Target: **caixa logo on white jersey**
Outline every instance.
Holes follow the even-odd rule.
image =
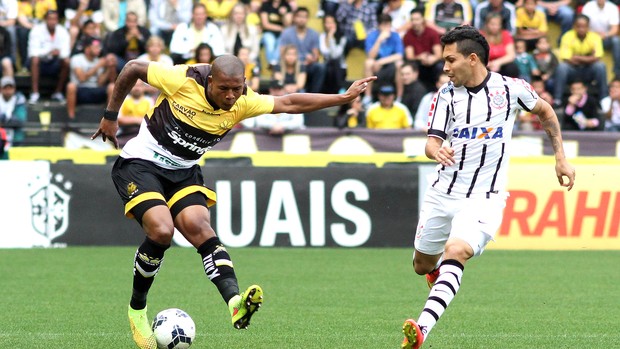
[[[64,180],[62,173],[51,176],[49,183],[43,182],[43,185],[34,186],[30,195],[30,200],[32,216],[32,226],[35,232],[39,234],[42,238],[37,240],[48,242],[40,245],[51,246],[54,239],[64,234],[67,230],[69,223],[69,203],[71,196],[67,193],[72,187],[72,183]]]

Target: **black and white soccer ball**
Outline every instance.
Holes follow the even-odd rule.
[[[195,337],[195,324],[191,317],[184,311],[176,308],[164,309],[156,315],[152,323],[152,327],[157,343],[158,349],[184,349],[189,348],[194,341]]]

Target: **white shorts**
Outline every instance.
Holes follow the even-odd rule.
[[[506,203],[507,193],[501,194],[491,194],[490,198],[485,197],[456,199],[429,186],[426,192],[424,200],[421,207],[420,214],[414,241],[414,246],[417,251],[430,255],[437,255],[443,253],[446,242],[450,238],[458,238],[467,242],[474,251],[474,255],[480,255],[489,241],[493,240],[502,222],[503,212]]]

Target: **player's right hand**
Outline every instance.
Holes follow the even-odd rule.
[[[118,121],[113,121],[102,118],[98,130],[91,136],[91,140],[95,139],[101,135],[103,143],[104,142],[109,139],[113,144],[116,150],[119,146],[116,136],[119,127],[118,125]]]

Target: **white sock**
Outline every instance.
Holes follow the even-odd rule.
[[[431,290],[428,298],[423,310],[418,319],[417,323],[426,338],[434,326],[455,296],[459,289],[464,268],[462,264],[455,260],[446,260],[441,263],[440,269],[440,274],[437,280]]]

